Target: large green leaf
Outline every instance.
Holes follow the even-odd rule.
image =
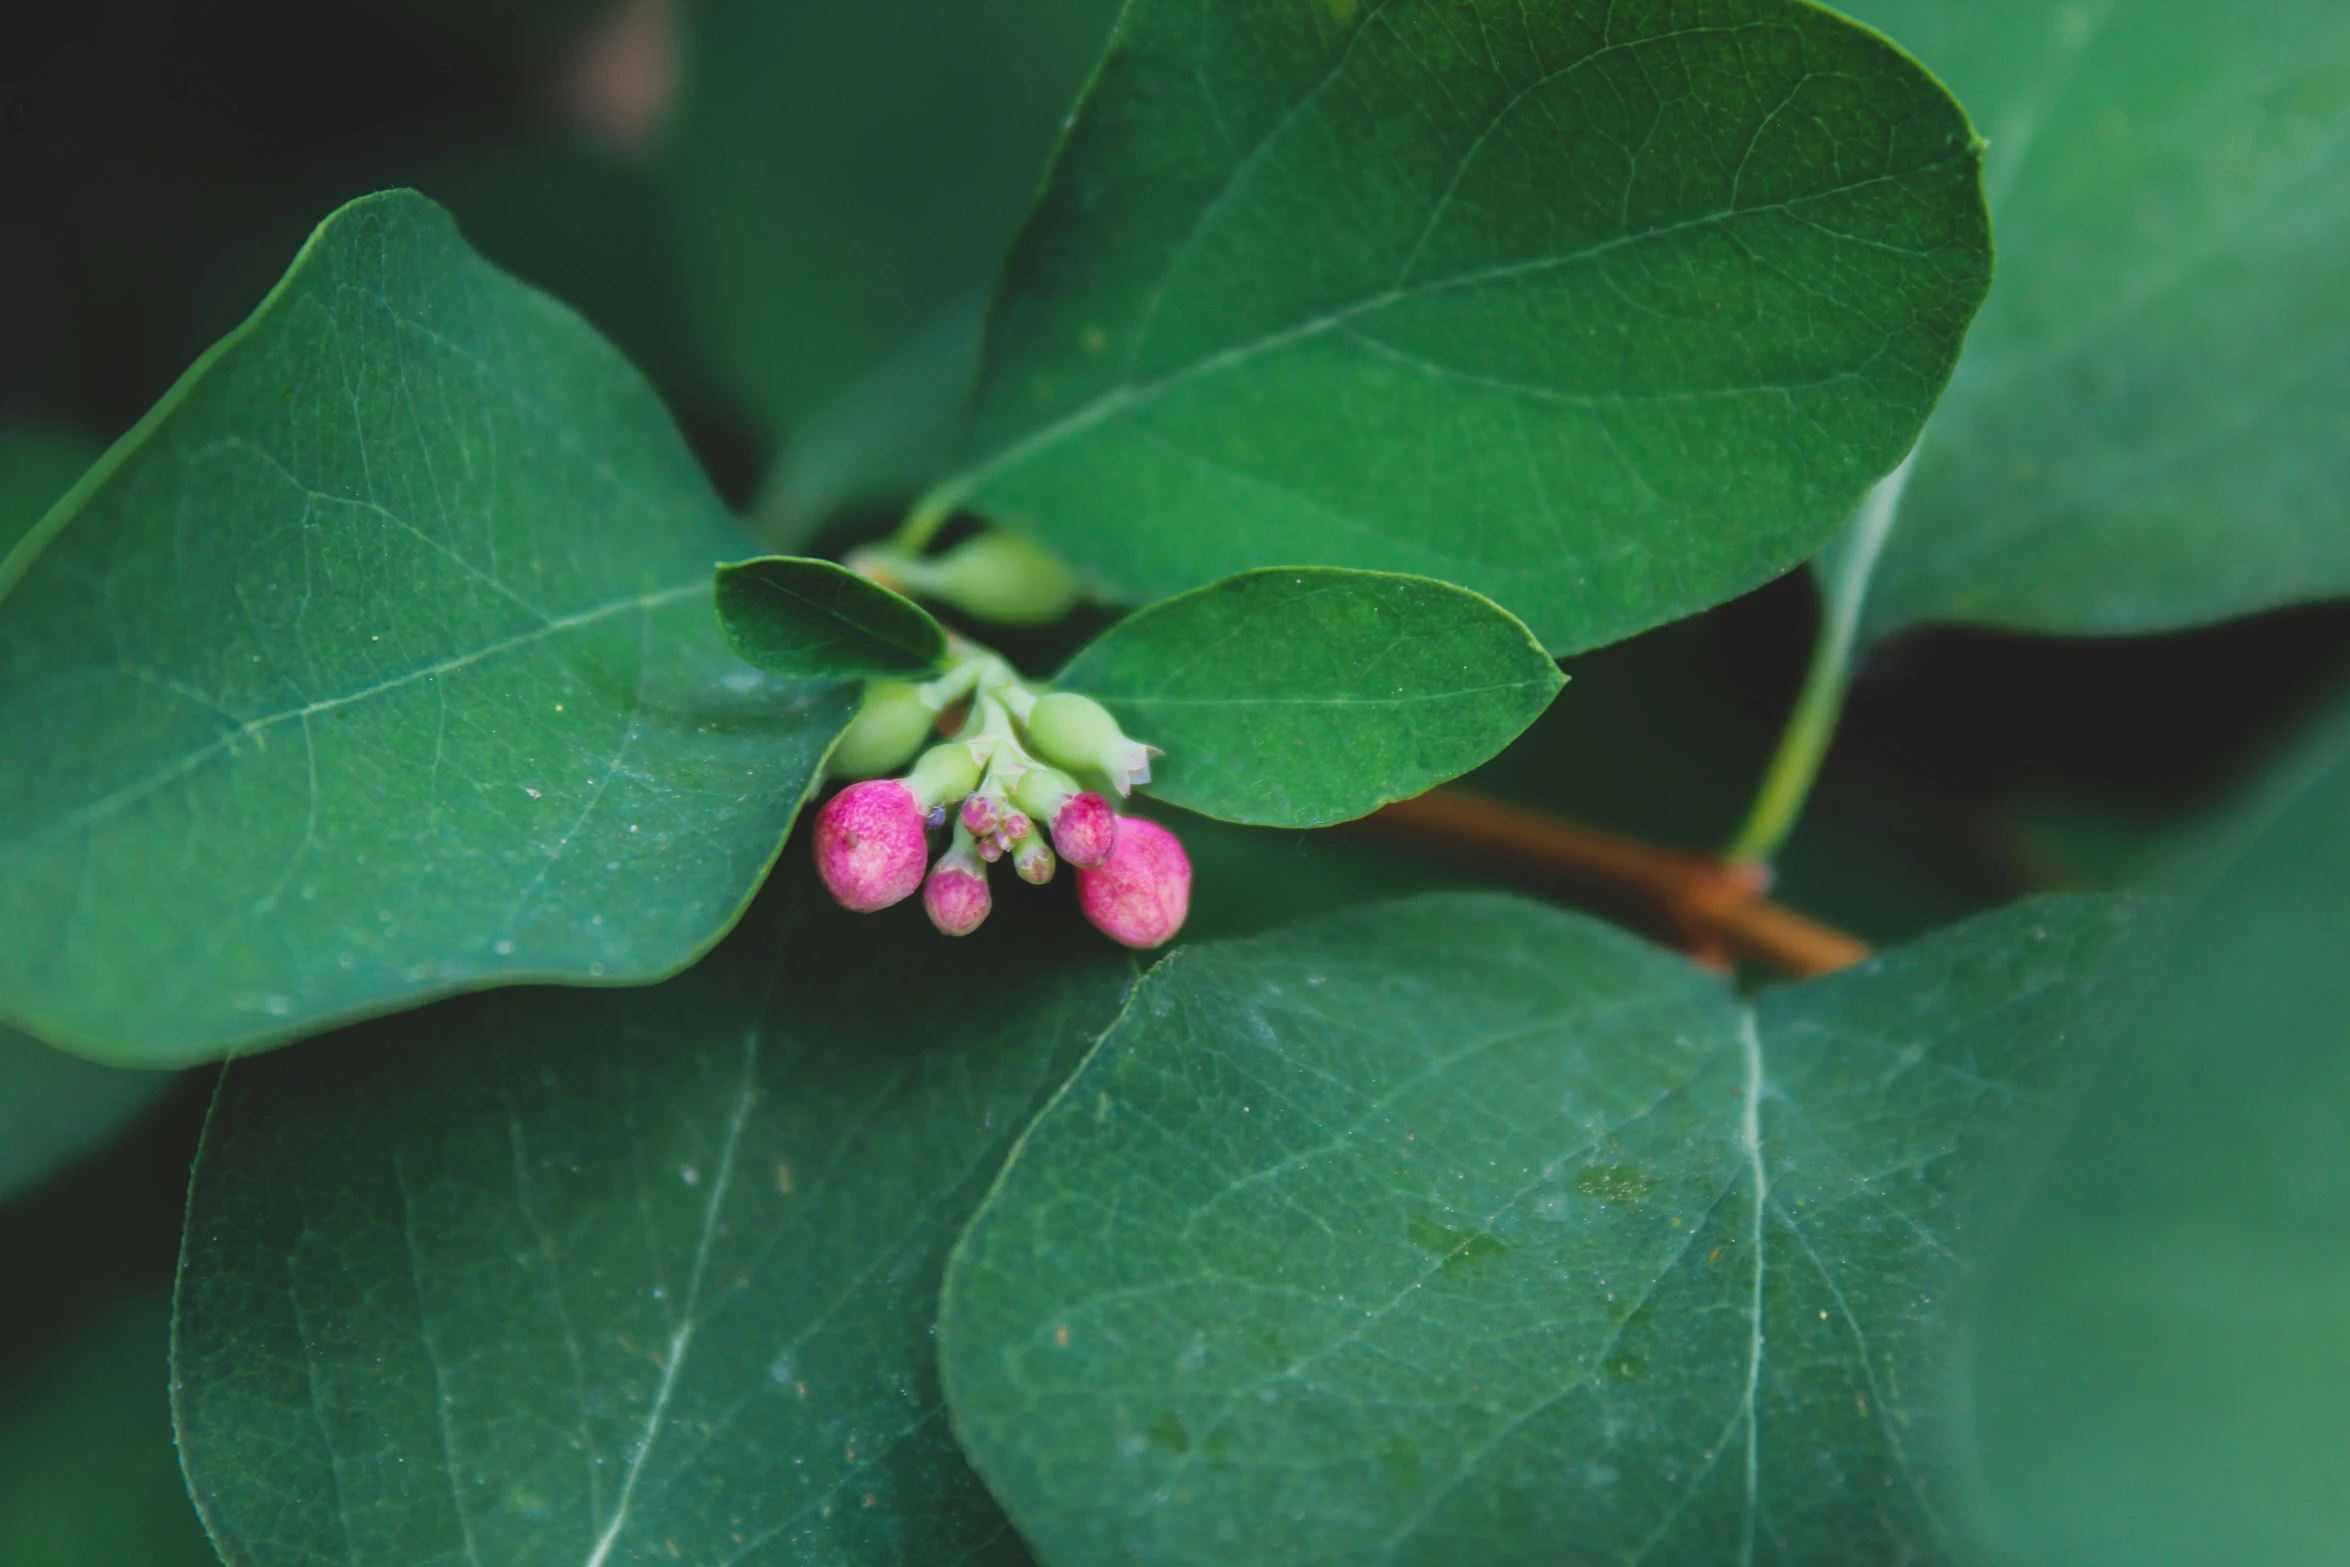
[[[1800,0],[1709,0],[1626,8],[1601,0],[1300,0],[1238,8],[1202,0],[1134,0],[1012,259],[991,323],[965,470],[941,492],[1060,549],[1112,597],[1147,599],[1257,565],[1306,562],[1414,572],[1466,584],[1519,613],[1554,651],[1600,645],[1737,594],[1811,554],[1910,445],[1941,388],[1989,279],[1989,241],[1972,130],[1941,87],[1884,41]]]
[[[978,936],[947,944],[910,907],[860,919],[810,894],[802,911],[759,912],[717,955],[667,986],[635,992],[514,992],[464,999],[227,1071],[192,1184],[176,1331],[179,1426],[193,1491],[226,1555],[244,1567],[615,1564],[1019,1563],[1019,1544],[959,1454],[940,1407],[931,1334],[943,1256],[1021,1128],[1115,1014],[1133,979],[1129,961],[1067,917],[1005,906]]]
[[[1503,898],[1445,896],[1362,911],[1266,937],[1187,949],[1154,970],[1094,1056],[1024,1138],[951,1261],[941,1319],[943,1378],[965,1450],[1044,1561],[1164,1563],[1948,1562],[1959,1523],[1940,1406],[1949,1305],[2001,1177],[2075,1062],[2065,1034],[2121,912],[2096,900],[2027,904],[1744,1008],[1724,982],[1590,920]]]
[[[218,1562],[191,1508],[174,1454],[167,1398],[168,1303],[158,1294],[113,1307],[19,1382],[0,1390],[0,1560],[12,1567],[211,1567]]]
[[[927,611],[896,593],[828,560],[771,555],[718,568],[715,606],[727,640],[744,659],[777,678],[798,681],[916,675],[935,670],[946,659],[946,632]]]
[[[59,1052],[15,1031],[0,1026],[0,1203],[107,1140],[170,1087],[174,1079],[167,1073],[133,1071],[91,1063]]]
[[[1364,815],[1390,801],[1415,795],[1490,760],[1538,718],[1565,682],[1554,663],[1517,620],[1475,593],[1426,579],[1353,571],[1285,568],[1245,573],[1151,607],[1120,622],[1080,652],[1054,683],[1099,698],[1132,734],[1164,750],[1149,789],[1172,803],[1219,818],[1275,826],[1319,826]]]
[[[646,385],[574,315],[482,263],[429,201],[397,192],[356,202],[326,221],[255,316],[207,355],[0,566],[0,1016],[55,1043],[104,1058],[151,1064],[214,1056],[457,990],[530,978],[615,982],[653,978],[684,965],[732,921],[771,860],[855,698],[845,686],[783,687],[745,666],[724,643],[709,607],[712,566],[749,552]]]
[[[851,5],[704,0],[695,9],[674,167],[697,309],[713,349],[775,430],[791,435],[890,358],[939,367],[920,384],[944,383],[950,398],[916,398],[929,416],[875,446],[869,425],[862,462],[880,457],[886,477],[931,478],[950,453],[954,409],[977,353],[966,298],[986,287],[1034,192],[1055,135],[1118,9],[1113,0],[997,0],[981,7],[930,0],[863,0]],[[855,492],[860,474],[800,474],[785,481],[816,492],[789,503],[797,510]]]
[[[2350,1038],[2350,706],[2335,711],[2255,792],[2229,810],[2175,872],[2189,902],[2124,1047],[2095,1088],[2025,1220],[1978,1337],[1980,1446],[2006,1560],[2035,1567],[2285,1567],[2350,1560],[2350,1491],[2342,1483],[2342,1456],[2350,1447]]]
[[[2000,236],[1999,279],[1930,430],[1879,573],[1870,626],[1880,634],[1923,620],[1954,619],[2057,632],[2133,632],[2170,628],[2350,589],[2350,204],[2350,13],[2335,0],[1857,0],[1847,9],[1885,29],[1952,84],[1991,140],[1987,176]]]
[[[11,1197],[118,1130],[171,1084],[167,1075],[106,1068],[68,1057],[16,1032],[0,1026],[0,1202]],[[98,453],[89,443],[67,432],[34,427],[0,427],[0,558],[32,527],[52,503],[69,489]]]
[[[0,426],[0,560],[8,553],[99,454],[92,444],[72,432],[36,426]]]

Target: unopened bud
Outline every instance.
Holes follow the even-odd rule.
[[[1032,832],[1014,841],[1013,862],[1015,871],[1021,879],[1031,885],[1043,886],[1053,878],[1057,865],[1056,857],[1041,835]]]
[[[892,775],[913,757],[930,731],[936,715],[922,702],[915,685],[893,680],[869,680],[861,708],[839,741],[826,765],[832,776],[855,780]]]
[[[967,745],[950,742],[927,751],[904,781],[925,811],[935,806],[960,801],[973,792],[980,780],[980,770]]]
[[[921,886],[928,852],[924,810],[905,783],[895,780],[873,780],[854,784],[831,798],[819,813],[812,839],[820,877],[837,901],[854,912],[873,912],[901,901]]]
[[[1062,857],[1078,868],[1102,866],[1112,858],[1119,836],[1119,819],[1107,800],[1097,793],[1083,792],[1069,796],[1051,822],[1052,838]]]
[[[984,870],[959,844],[941,857],[923,887],[923,905],[934,926],[944,935],[964,936],[979,928],[990,911],[992,901]]]
[[[996,830],[1001,818],[999,802],[989,795],[974,793],[963,802],[960,817],[963,826],[976,837],[983,838]]]
[[[1113,854],[1104,866],[1078,871],[1080,904],[1086,917],[1096,928],[1125,946],[1148,949],[1159,946],[1175,935],[1187,916],[1191,874],[1187,856],[1176,836],[1155,822],[1130,817],[1121,824]]]
[[[992,532],[976,536],[935,559],[922,561],[912,579],[917,589],[971,614],[1000,624],[1025,626],[1049,624],[1065,616],[1076,603],[1082,590],[1074,574],[1056,557],[1016,534]]]
[[[1061,768],[1092,770],[1103,774],[1120,797],[1150,778],[1150,758],[1157,750],[1126,737],[1108,711],[1089,698],[1070,692],[1054,692],[1037,700],[1025,726],[1033,749]]]

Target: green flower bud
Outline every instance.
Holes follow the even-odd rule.
[[[1127,738],[1109,713],[1093,700],[1070,692],[1056,692],[1038,699],[1026,724],[1028,739],[1037,752],[1058,766],[1101,773],[1121,797],[1129,793],[1133,785],[1150,781],[1150,758],[1157,750]]]
[[[826,769],[834,776],[852,781],[893,775],[917,753],[930,731],[936,715],[921,701],[914,685],[893,680],[869,680],[861,708],[835,748]]]
[[[888,544],[863,547],[846,557],[849,568],[894,591],[944,602],[982,619],[1009,625],[1032,626],[1056,622],[1075,606],[1083,591],[1075,575],[1056,557],[1023,538],[1007,533],[986,533],[937,556],[910,555]]]
[[[1035,821],[1050,823],[1057,817],[1065,801],[1080,792],[1080,786],[1068,775],[1050,767],[1034,767],[1022,774],[1013,789],[1013,799],[1021,811]]]
[[[962,800],[976,789],[981,779],[981,771],[967,744],[949,743],[927,751],[904,780],[923,811]]]
[[[976,536],[939,557],[917,563],[921,569],[907,574],[910,582],[921,591],[979,618],[1006,625],[1027,626],[1050,624],[1062,618],[1075,606],[1081,591],[1077,578],[1059,559],[1028,540],[1010,533],[992,532]]]

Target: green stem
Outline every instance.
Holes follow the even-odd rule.
[[[894,548],[908,556],[919,556],[960,506],[963,496],[963,486],[959,481],[950,480],[933,488],[918,500],[892,541]]]
[[[1852,522],[1822,556],[1819,573],[1822,595],[1820,627],[1810,668],[1757,797],[1726,853],[1733,862],[1764,864],[1779,850],[1797,823],[1832,741],[1849,686],[1851,657],[1869,581],[1894,522],[1915,454],[1871,490]]]

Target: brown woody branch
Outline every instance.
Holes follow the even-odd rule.
[[[1828,973],[1868,958],[1871,949],[1857,938],[1765,900],[1769,873],[1761,866],[1733,863],[1716,855],[1669,849],[1448,788],[1385,807],[1357,824],[1356,830],[1396,842],[1421,845],[1482,864],[1503,876],[1543,891],[1564,891],[1611,907],[1712,966],[1727,969],[1736,958],[1749,960],[1798,978]]]

